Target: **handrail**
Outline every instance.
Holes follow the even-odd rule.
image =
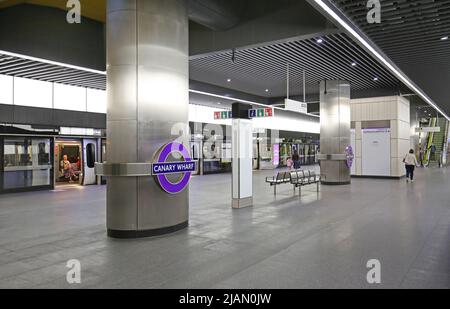
[[[448,121],[446,121],[444,132],[443,142],[444,144],[442,148],[441,157],[441,165],[446,165],[448,164],[448,160],[449,158],[447,157],[448,147],[448,139],[450,136],[449,137],[450,122]]]
[[[433,132],[429,132],[428,134],[425,152],[423,160],[424,167],[429,165],[431,150],[431,145],[433,141],[434,134]],[[430,127],[434,127],[436,124],[436,118],[431,118],[430,121]]]

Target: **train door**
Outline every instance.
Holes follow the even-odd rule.
[[[96,179],[95,170],[95,162],[97,162],[97,139],[83,139],[83,181],[82,185],[89,185],[97,183]]]

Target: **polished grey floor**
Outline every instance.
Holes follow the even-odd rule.
[[[419,169],[415,183],[408,184],[403,180],[369,179],[354,179],[351,186],[322,186],[320,194],[316,193],[315,187],[305,188],[300,199],[288,185],[281,187],[276,197],[273,190],[264,184],[264,177],[273,171],[259,171],[254,173],[255,207],[237,210],[230,209],[230,175],[213,175],[193,178],[190,193],[190,225],[188,229],[168,236],[149,239],[129,240],[108,239],[105,234],[105,186],[59,188],[55,191],[14,194],[0,196],[0,288],[285,288],[450,288],[450,168],[444,169]],[[69,285],[66,280],[66,261],[77,258],[81,263],[81,284]],[[369,259],[378,259],[381,264],[381,284],[368,284],[366,278],[368,270],[366,264]]]

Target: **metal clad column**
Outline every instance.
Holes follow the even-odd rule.
[[[107,0],[107,130],[108,142],[107,146],[108,164],[125,163],[152,163],[154,155],[161,146],[174,140],[181,135],[187,135],[188,121],[188,21],[186,1],[180,0]],[[107,221],[108,235],[115,237],[139,237],[167,233],[187,226],[189,199],[188,188],[176,195],[170,195],[162,190],[152,176],[144,177],[130,177],[110,176],[107,180]]]
[[[350,84],[345,81],[333,80],[331,81],[322,81],[320,84],[320,121],[321,125],[320,138],[320,154],[321,174],[324,175],[321,183],[328,184],[350,184],[350,169],[347,165],[346,160],[346,147],[351,144],[350,137]]]
[[[253,202],[252,191],[252,171],[253,167],[252,163],[253,141],[252,124],[248,114],[250,106],[242,103],[233,103],[232,108],[232,182],[232,208],[240,208],[252,206]]]

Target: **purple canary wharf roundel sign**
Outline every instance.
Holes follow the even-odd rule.
[[[179,193],[185,189],[189,182],[192,172],[196,170],[195,161],[192,161],[190,157],[189,152],[183,144],[176,142],[171,142],[162,147],[156,158],[156,162],[152,164],[152,173],[156,178],[159,184],[163,190],[170,194],[175,194]],[[174,153],[179,153],[184,161],[170,162],[166,160]],[[171,182],[167,176],[171,174],[182,174],[181,179],[176,182]]]
[[[351,168],[353,164],[354,156],[353,150],[352,146],[347,146],[345,150],[346,158],[346,164],[348,168]]]

